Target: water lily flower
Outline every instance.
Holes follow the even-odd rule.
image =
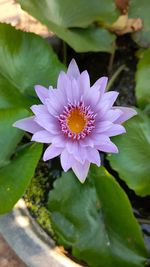
[[[30,108],[34,114],[34,116],[20,120],[14,123],[14,126],[21,129],[29,132],[33,134],[32,139],[33,141],[50,144],[44,153],[43,160],[46,161],[60,155],[61,165],[64,171],[68,171],[71,168],[82,183],[85,181],[91,162],[99,166],[101,165],[100,155],[99,151],[111,153],[118,153],[118,150],[116,146],[110,139],[110,137],[125,133],[125,129],[121,124],[136,114],[135,110],[131,108],[116,106],[112,106],[118,96],[118,92],[113,91],[105,92],[107,81],[107,77],[103,77],[99,79],[91,86],[89,76],[87,71],[80,72],[74,58],[69,65],[67,73],[62,71],[59,75],[56,90],[51,86],[47,89],[40,85],[36,85],[35,88],[36,93],[43,104],[34,105]]]

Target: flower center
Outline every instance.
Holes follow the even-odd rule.
[[[81,101],[77,103],[68,103],[68,105],[64,107],[64,109],[63,113],[58,116],[58,118],[60,125],[62,133],[66,136],[64,137],[70,138],[73,140],[78,140],[83,139],[91,133],[91,132],[95,127],[95,120],[96,114],[91,110],[90,106],[85,106],[84,102],[82,101]]]
[[[75,108],[75,109],[71,111],[67,119],[67,124],[70,130],[74,133],[78,134],[78,133],[82,132],[85,127],[87,120],[85,117],[85,115],[81,112],[79,108]]]

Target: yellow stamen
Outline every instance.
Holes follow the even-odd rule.
[[[81,111],[77,108],[72,111],[71,112],[67,120],[67,123],[70,130],[71,131],[74,133],[78,134],[78,133],[82,132],[82,131],[84,128],[86,124],[86,121],[85,116],[82,112],[81,114]]]

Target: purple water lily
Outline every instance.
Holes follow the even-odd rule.
[[[38,105],[34,105],[30,108],[34,114],[34,116],[17,121],[14,125],[16,127],[29,132],[33,134],[32,139],[33,141],[50,144],[46,150],[43,157],[44,161],[49,160],[59,155],[60,157],[62,168],[66,171],[71,168],[82,183],[85,181],[91,163],[93,163],[100,167],[101,163],[99,151],[111,153],[118,153],[118,150],[116,146],[110,139],[110,137],[125,133],[125,129],[121,124],[136,114],[136,110],[126,107],[112,106],[118,96],[118,92],[113,91],[105,92],[107,82],[107,78],[103,77],[96,81],[94,85],[90,87],[90,79],[87,71],[84,71],[80,74],[78,67],[74,59],[72,60],[68,68],[67,73],[63,72],[59,74],[57,85],[57,89],[53,89],[51,86],[47,89],[40,85],[35,85],[35,90],[42,104]]]

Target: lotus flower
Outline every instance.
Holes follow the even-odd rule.
[[[34,116],[17,121],[14,126],[33,134],[32,141],[50,144],[44,153],[43,160],[46,161],[60,155],[61,165],[64,171],[68,171],[71,168],[82,183],[85,181],[91,163],[101,166],[100,151],[111,153],[118,153],[118,150],[116,146],[110,139],[110,137],[125,133],[125,129],[121,124],[136,114],[135,110],[131,108],[116,106],[112,106],[118,96],[118,92],[113,91],[105,92],[107,81],[107,77],[102,77],[95,82],[93,86],[90,86],[90,80],[87,70],[80,73],[77,64],[73,58],[66,73],[62,71],[59,75],[56,89],[53,89],[50,85],[49,89],[37,84],[35,88],[36,93],[43,104],[34,105],[30,108],[34,114]]]

